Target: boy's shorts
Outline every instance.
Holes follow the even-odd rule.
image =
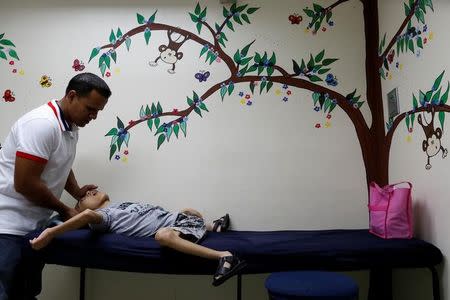
[[[197,243],[205,236],[206,232],[206,227],[203,219],[197,216],[190,215],[182,213],[179,213],[174,225],[169,228],[177,231],[181,233],[181,237],[192,242]]]

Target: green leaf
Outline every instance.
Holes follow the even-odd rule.
[[[152,119],[148,119],[147,121],[147,125],[150,130],[151,131],[152,131],[153,121]]]
[[[0,40],[3,38],[5,33],[1,33],[3,34],[0,34]]]
[[[260,8],[250,8],[246,10],[247,14],[252,14],[258,10]]]
[[[190,16],[192,21],[195,23],[199,22],[199,18],[195,15],[191,13],[189,13]]]
[[[199,16],[199,20],[202,21],[204,17],[205,19],[207,12],[207,8],[206,6]]]
[[[171,135],[173,130],[172,127],[168,127],[167,129],[166,136],[167,141],[169,142],[170,138]]]
[[[128,147],[128,145],[130,137],[130,133],[128,131],[127,134],[125,136],[124,141],[127,147]]]
[[[267,84],[267,82],[266,81],[262,81],[260,85],[260,94],[261,94]]]
[[[151,112],[154,116],[157,112],[157,111],[156,107],[154,103],[152,103],[151,108]]]
[[[131,44],[131,38],[127,38],[125,41],[128,52]]]
[[[118,131],[117,128],[113,128],[104,136],[112,136],[117,135]]]
[[[315,75],[313,75],[309,77],[310,81],[315,82],[321,81],[323,80],[319,77]]]
[[[145,114],[146,116],[150,116],[151,114],[151,113],[150,109],[148,105],[146,105]]]
[[[189,106],[193,106],[194,104],[193,100],[188,97],[187,98],[187,102]]]
[[[318,4],[314,3],[313,6],[314,10],[316,13],[320,13],[323,9],[323,7]]]
[[[346,99],[349,99],[347,100],[353,99],[354,96],[356,92],[356,88],[355,90],[347,95],[346,94]]]
[[[314,59],[311,53],[310,55],[310,59],[308,63],[307,62],[307,66],[308,70],[312,70],[314,66]]]
[[[406,126],[408,130],[410,127],[409,128],[410,124],[410,115],[407,115],[405,118]]]
[[[274,71],[274,67],[271,67],[271,66],[267,68],[267,75],[270,76],[272,75]]]
[[[107,66],[105,66],[107,65],[103,63],[100,67],[100,69],[102,76],[103,77],[106,71]]]
[[[419,101],[421,105],[423,105],[425,101],[425,95],[420,89],[419,92]]]
[[[231,21],[227,20],[226,24],[229,29],[233,31],[234,31],[234,29],[233,25]]]
[[[145,116],[145,111],[143,105],[142,105],[140,109],[139,116],[140,118],[144,118],[146,115]]]
[[[4,51],[0,50],[0,58],[2,58],[6,60],[7,60],[7,57]]]
[[[440,98],[441,88],[439,88],[439,89],[433,96],[431,100],[431,104],[434,104],[435,105],[439,103]]]
[[[240,53],[239,48],[234,55],[233,58],[233,60],[238,64],[240,64],[241,58],[241,57]]]
[[[118,149],[119,152],[120,150],[124,140],[124,137],[123,136],[119,136],[117,143]]]
[[[111,59],[109,56],[105,56],[104,61],[105,59],[105,63],[108,68],[109,69],[110,69],[110,65]]]
[[[325,74],[326,73],[332,69],[330,68],[323,68],[325,69],[320,69],[318,72],[319,75]]]
[[[252,65],[248,68],[247,73],[249,73],[253,72],[257,69],[257,65],[255,64]]]
[[[423,49],[423,47],[422,38],[420,37],[418,37],[417,41],[417,45],[418,47]]]
[[[159,115],[163,113],[163,111],[162,106],[161,106],[159,101],[158,100],[157,107],[157,112]]]
[[[144,24],[145,22],[145,18],[141,15],[138,13],[137,14],[137,20],[139,24]]]
[[[413,93],[413,108],[416,109],[418,108],[418,104],[417,99]]]
[[[253,41],[244,47],[241,52],[242,57],[246,57],[249,49],[254,42],[256,41],[254,39]]]
[[[151,16],[148,21],[149,24],[154,23],[155,18],[157,11],[157,9]]]
[[[201,111],[198,107],[194,107],[194,111],[201,117],[202,117],[202,115]]]
[[[264,68],[264,66],[258,66],[258,75],[259,75],[263,72]]]
[[[295,74],[296,75],[297,75],[301,74],[301,70],[298,64],[295,60],[291,60],[293,61],[293,70]]]
[[[438,77],[435,81],[433,85],[433,90],[436,91],[438,87],[439,87],[443,76],[445,72],[444,70]]]
[[[440,100],[441,103],[444,104],[447,102],[448,98],[450,84],[449,82],[446,90],[446,91],[442,96]]]
[[[10,40],[4,39],[2,40],[0,40],[0,44],[6,46],[11,46],[16,47]]]
[[[234,88],[234,84],[235,83],[231,82],[230,83],[228,86],[228,95],[231,95],[232,91],[233,93]]]
[[[114,145],[111,145],[110,149],[110,153],[109,160],[111,160],[113,156],[116,152],[117,148],[116,144],[112,144]]]
[[[163,144],[166,138],[165,134],[163,133],[164,134],[160,134],[158,138],[157,146],[157,150],[159,150],[160,146]]]
[[[197,28],[199,34],[200,34],[202,26],[202,22],[201,24],[200,22],[196,24],[196,28]]]
[[[181,122],[180,124],[181,130],[183,131],[185,138],[186,136],[187,123],[185,122]]]
[[[266,91],[269,92],[269,91],[273,85],[273,82],[269,81],[267,84]]]
[[[434,13],[434,11],[432,1],[433,0],[423,0],[425,1],[425,5],[431,8]]]
[[[408,47],[411,52],[414,53],[415,53],[414,49],[414,45],[413,40],[410,39],[408,43]]]
[[[114,44],[116,41],[116,37],[114,32],[111,28],[111,31],[109,39],[110,43]]]
[[[245,14],[241,14],[241,18],[246,22],[249,24],[251,23],[247,15]]]
[[[123,36],[122,32],[120,28],[118,28],[116,36],[118,37],[116,38],[119,38]]]
[[[418,20],[423,24],[425,24],[425,20],[423,11],[421,10],[416,10],[416,13],[415,13]]]
[[[165,126],[159,126],[156,132],[155,131],[155,136],[160,133],[164,132],[165,128]]]
[[[237,23],[241,25],[243,25],[241,19],[240,21],[240,17],[237,15],[233,15],[233,20]]]
[[[117,57],[117,54],[115,51],[111,53],[111,57],[116,64]]]
[[[196,101],[200,98],[199,97],[198,94],[194,91],[193,92],[193,100]]]
[[[198,2],[195,8],[195,11],[194,11],[196,15],[199,15],[201,11],[201,7],[200,6]]]
[[[226,8],[224,5],[223,10],[223,15],[226,19],[230,13]]]
[[[199,105],[200,109],[207,111],[208,113],[209,111],[204,103],[203,102]]]
[[[315,58],[315,62],[318,63],[322,60],[324,56],[325,50],[323,50],[318,54],[317,54]]]
[[[247,4],[245,5],[243,5],[236,8],[236,11],[240,13],[241,12],[244,10],[245,10],[245,8],[249,5]]]
[[[315,14],[314,11],[313,11],[309,9],[303,9],[303,10],[307,16],[313,18]]]
[[[157,129],[159,129],[160,125],[160,118],[155,118],[154,120],[154,124]]]
[[[146,45],[148,45],[150,37],[151,37],[151,31],[149,30],[145,30],[144,35],[146,43]]]
[[[250,89],[252,93],[253,95],[254,93],[255,84],[252,80],[249,85]]]
[[[200,57],[205,53],[207,52],[209,48],[207,47],[203,47],[200,53],[199,57]]]
[[[117,128],[122,129],[124,129],[124,123],[121,121],[119,117],[117,117]]]
[[[178,135],[180,127],[178,124],[175,124],[173,128],[173,132],[174,132],[177,138],[178,138]]]
[[[439,119],[442,130],[444,128],[445,114],[445,112],[441,111],[439,113]]]
[[[322,65],[325,66],[329,65],[338,60],[339,59],[333,58],[327,58],[329,59],[325,59],[322,61]]]
[[[9,52],[8,52],[10,56],[18,60],[20,60],[17,54],[17,52],[13,49],[9,49]]]
[[[227,91],[227,86],[222,86],[220,90],[220,94],[223,102],[223,100],[225,95],[226,95]]]
[[[276,63],[276,56],[274,52],[273,53],[270,59],[269,58],[269,63],[273,65],[277,64]]]
[[[428,91],[425,96],[425,102],[430,102],[432,95],[433,91]]]
[[[415,114],[412,114],[411,117],[411,127],[413,127],[414,126]]]

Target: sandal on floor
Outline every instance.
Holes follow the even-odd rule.
[[[226,215],[218,219],[213,221],[213,232],[223,232],[227,231],[230,225],[230,221],[229,214],[226,214]],[[220,228],[220,231],[217,230]]]
[[[218,267],[213,280],[213,286],[218,286],[225,282],[226,280],[239,273],[243,269],[247,266],[246,262],[233,255],[234,256],[228,256],[220,258]],[[226,266],[226,262],[228,265]]]

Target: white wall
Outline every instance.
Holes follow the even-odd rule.
[[[173,75],[166,73],[167,64],[152,68],[146,63],[156,57],[158,45],[166,42],[165,32],[153,32],[149,46],[145,46],[143,36],[134,37],[129,54],[124,48],[118,49],[118,65],[113,67],[112,76],[106,79],[114,92],[110,102],[95,122],[81,131],[76,163],[74,169],[80,184],[95,183],[108,192],[113,200],[133,200],[155,203],[174,210],[189,206],[200,209],[210,220],[228,211],[232,217],[233,229],[244,230],[367,228],[365,172],[359,144],[352,125],[346,115],[337,108],[333,113],[331,128],[315,129],[314,125],[325,120],[324,114],[313,112],[311,93],[295,89],[287,104],[274,94],[275,87],[266,95],[255,95],[252,107],[242,106],[236,93],[249,90],[248,86],[236,87],[236,92],[222,103],[218,92],[206,100],[209,112],[202,119],[195,115],[190,115],[187,138],[174,139],[156,152],[156,138],[142,125],[131,131],[128,162],[108,161],[109,140],[103,135],[115,125],[117,115],[125,122],[137,118],[141,105],[159,101],[166,110],[186,108],[186,98],[194,89],[199,95],[229,74],[224,63],[209,65],[198,59],[201,46],[191,42],[183,45],[184,59],[177,64],[177,73]],[[73,58],[82,58],[87,66],[86,70],[99,74],[95,61],[87,65],[87,61],[92,48],[107,43],[111,28],[120,27],[123,32],[136,26],[136,12],[148,17],[158,8],[156,21],[197,32],[187,13],[195,8],[196,1],[130,1],[126,4],[119,1],[77,1],[72,4],[49,0],[0,3],[1,31],[16,44],[21,60],[17,67],[25,69],[25,76],[13,75],[7,62],[0,62],[0,89],[14,89],[17,101],[10,103],[0,102],[0,142],[5,138],[11,125],[21,114],[53,98],[62,97],[67,82],[75,73],[71,68]],[[256,38],[252,51],[276,51],[278,64],[291,71],[293,58],[299,61],[326,48],[326,56],[340,58],[332,68],[339,81],[336,91],[347,94],[355,88],[365,97],[364,69],[364,44],[362,10],[360,1],[350,1],[340,6],[334,14],[335,27],[316,36],[304,33],[305,19],[300,26],[289,25],[288,16],[295,11],[303,15],[302,8],[312,2],[259,0],[247,2],[262,8],[251,17],[252,25],[240,26],[235,33],[226,32],[229,39],[227,50],[230,55]],[[189,277],[123,273],[88,270],[87,299],[104,299],[139,298],[152,292],[159,299],[227,299],[234,297],[235,280],[213,289],[208,276]],[[77,279],[78,269],[48,266],[44,273],[44,290],[40,299],[76,299],[78,295]],[[265,275],[244,278],[244,299],[259,299],[265,297],[263,286]],[[200,1],[208,7],[208,21],[222,20],[222,9],[218,1]],[[193,75],[201,69],[213,72],[207,83],[197,83]],[[53,77],[53,86],[48,89],[41,88],[37,82],[43,73]],[[352,273],[360,282],[362,299],[367,291],[367,273]],[[201,37],[211,40],[204,29]],[[362,106],[363,113],[368,117],[367,106]],[[66,194],[63,201],[73,203]],[[120,74],[115,73],[115,67],[120,68]]]
[[[450,206],[448,199],[449,193],[447,189],[450,163],[449,158],[442,159],[441,153],[431,159],[432,168],[428,172],[425,168],[426,156],[422,149],[422,142],[424,138],[424,132],[417,122],[417,117],[410,142],[406,141],[408,134],[404,121],[398,128],[393,139],[390,158],[390,181],[395,182],[406,180],[411,181],[414,186],[414,201],[416,221],[416,236],[431,242],[440,248],[444,255],[441,284],[443,292],[442,299],[450,299],[448,267],[447,266],[447,258],[450,252],[450,243],[448,237],[450,233],[450,223],[448,217]],[[448,72],[450,65],[448,58],[448,49],[450,45],[450,33],[446,30],[450,11],[450,2],[443,0],[434,0],[434,13],[428,12],[425,18],[429,33],[433,32],[433,37],[429,44],[421,51],[421,55],[417,57],[411,53],[401,55],[400,59],[404,66],[402,70],[394,72],[391,80],[384,81],[383,88],[385,94],[394,88],[398,86],[401,112],[412,109],[412,92],[417,96],[420,90],[425,91],[430,90],[436,78],[443,70],[447,71],[441,83],[445,90],[450,79]],[[405,14],[400,1],[381,1],[380,8],[380,32],[386,31],[392,35],[401,22],[398,16]],[[442,143],[445,148],[449,147],[449,140],[446,130],[448,126],[448,115],[447,113]],[[423,277],[418,276],[417,280],[427,280],[428,273],[423,271]],[[435,126],[439,126],[439,121],[436,114]],[[423,291],[417,290],[420,296]]]

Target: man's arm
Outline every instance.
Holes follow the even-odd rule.
[[[69,207],[59,200],[49,189],[45,183],[41,178],[41,175],[45,167],[46,163],[32,160],[16,156],[14,179],[14,186],[17,192],[25,196],[30,201],[39,206],[47,208],[58,212],[63,218],[68,219],[77,214],[77,211]]]
[[[37,250],[41,249],[49,244],[53,238],[64,233],[68,231],[75,230],[83,227],[89,224],[98,224],[102,222],[102,216],[96,212],[88,209],[85,210],[72,218],[57,226],[45,229],[37,238],[30,240],[30,243],[33,249]]]
[[[97,189],[97,186],[92,184],[86,185],[81,188],[79,186],[74,174],[73,170],[71,169],[65,185],[65,190],[77,200],[79,201],[82,197],[84,197],[87,191]]]

